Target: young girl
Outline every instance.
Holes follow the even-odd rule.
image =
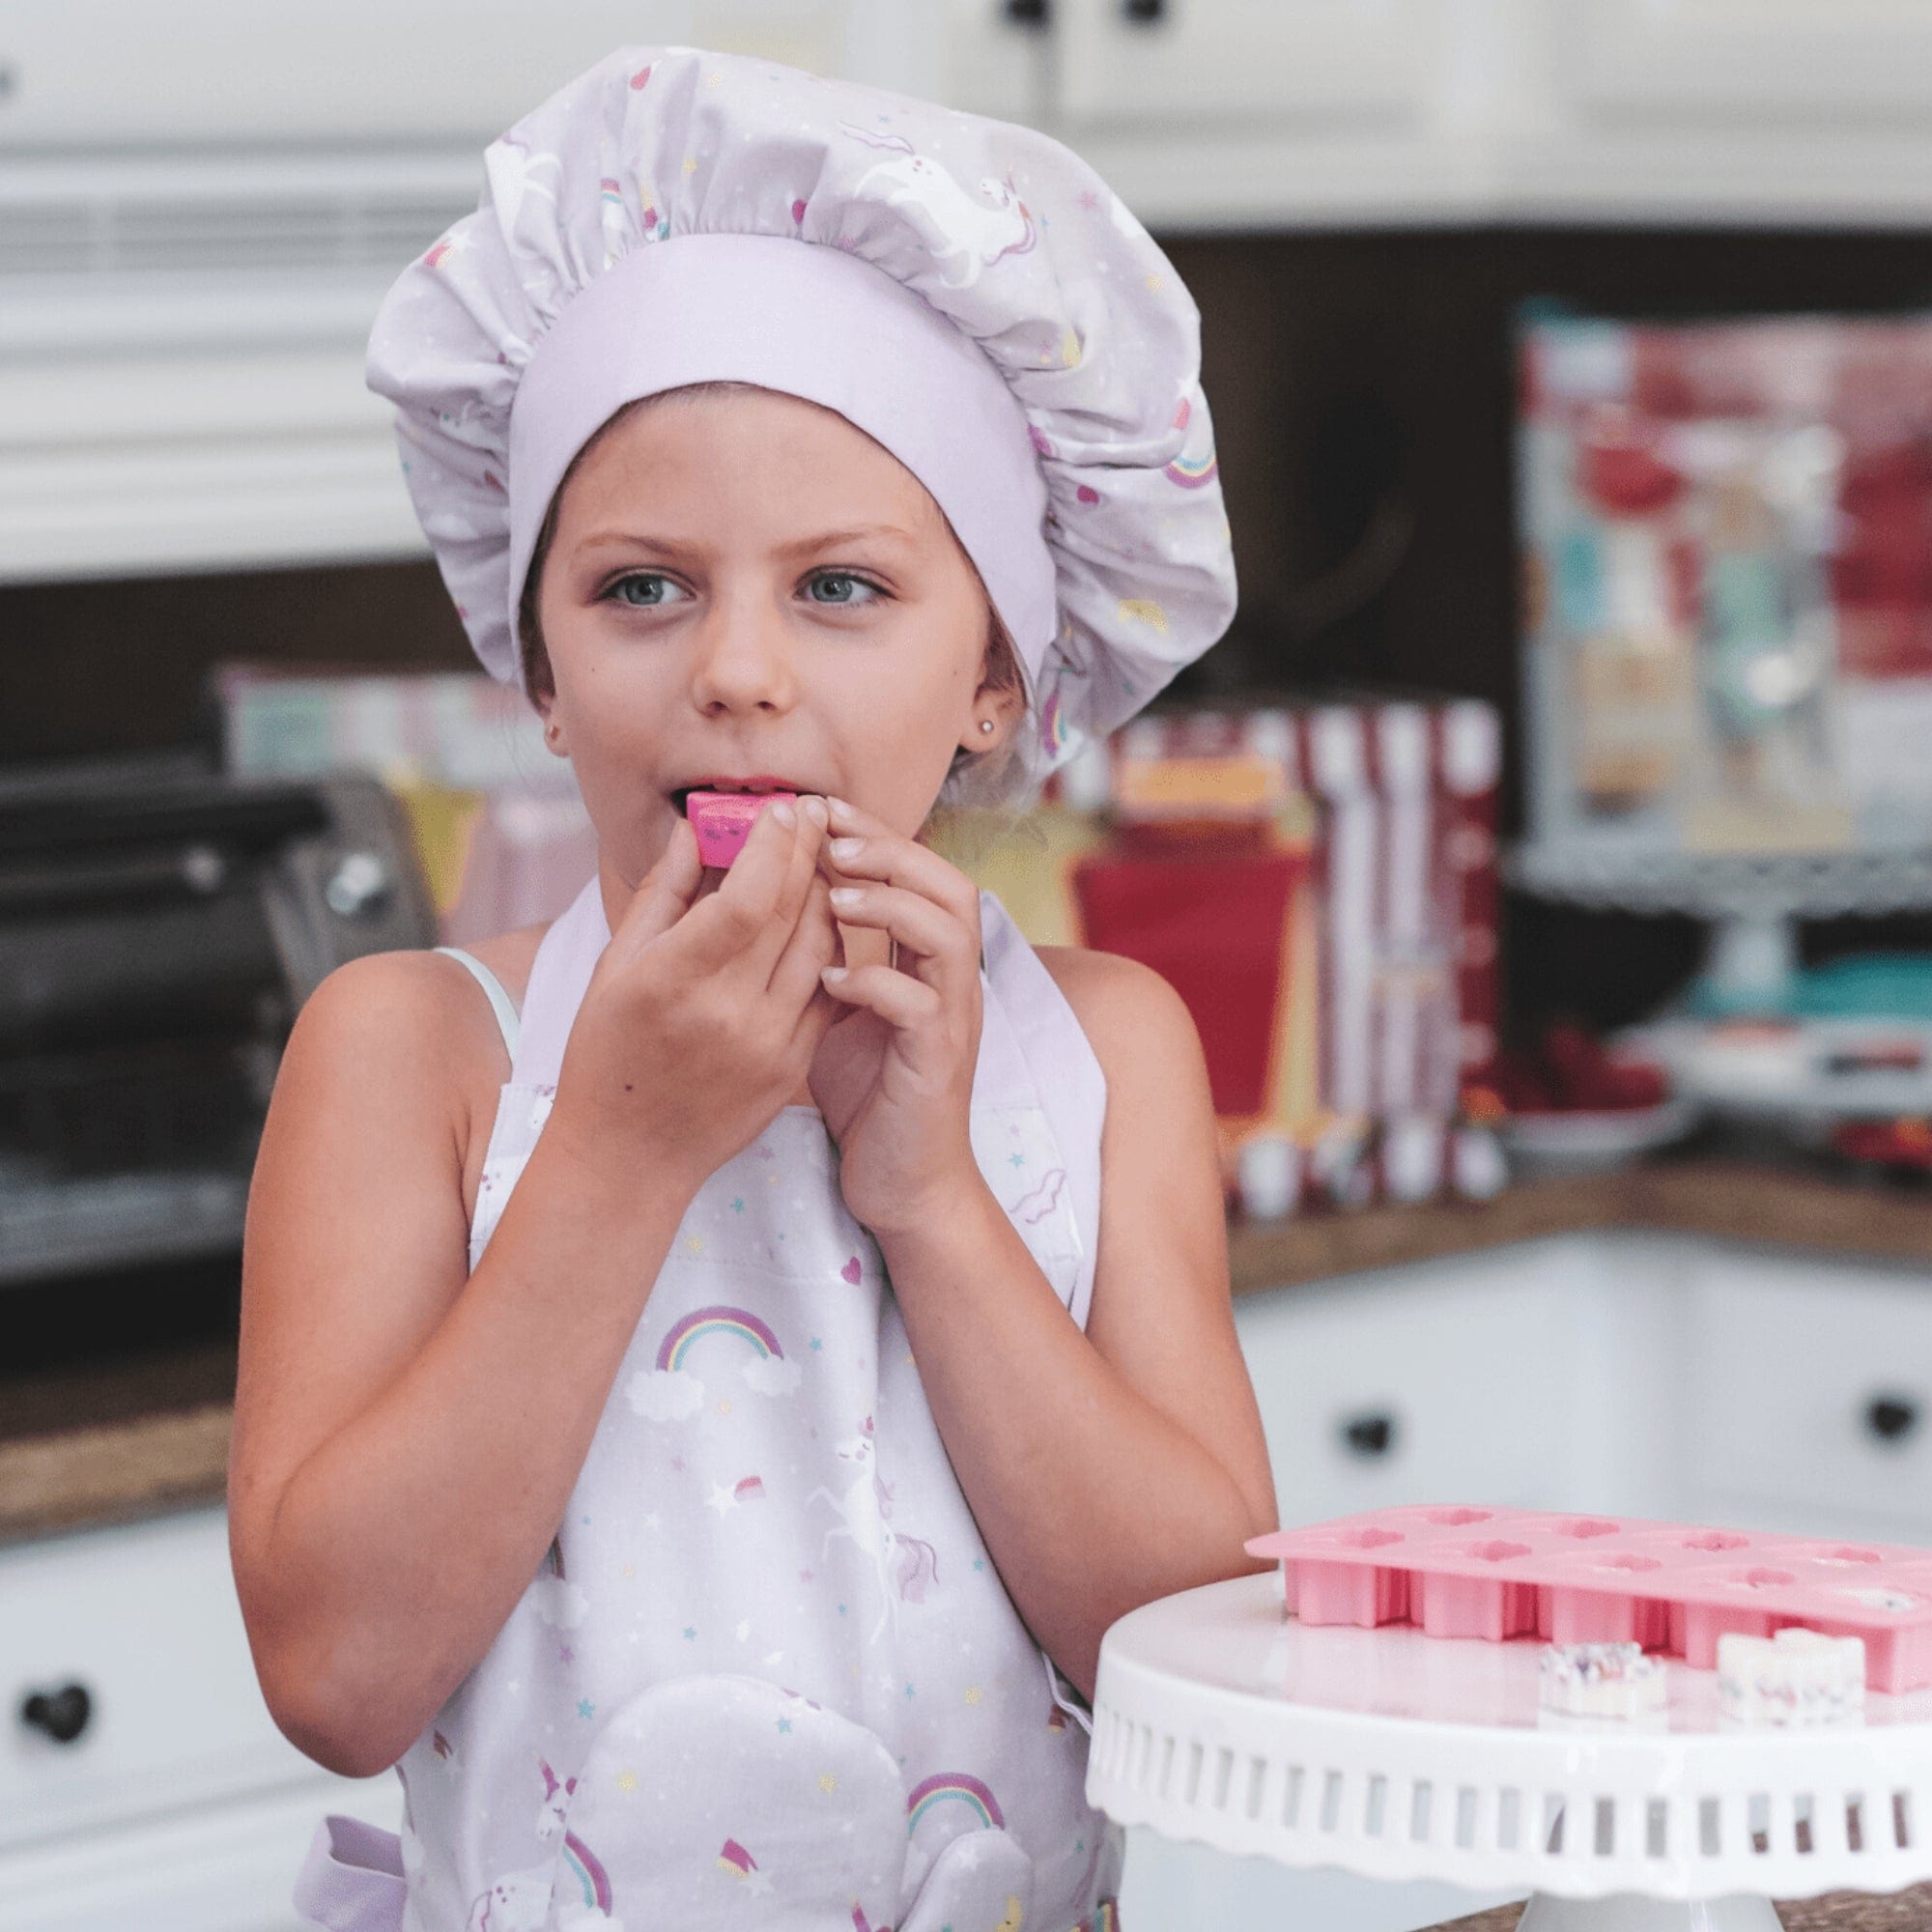
[[[285,1053],[250,1197],[230,1508],[236,1575],[265,1693],[281,1728],[317,1762],[353,1776],[396,1765],[407,1796],[401,1841],[350,1818],[324,1820],[296,1895],[307,1922],[363,1932],[1081,1927],[1113,1924],[1122,1835],[1084,1802],[1088,1713],[1102,1633],[1144,1601],[1255,1568],[1240,1544],[1275,1520],[1265,1447],[1232,1323],[1211,1103],[1196,1032],[1165,981],[1118,956],[1028,945],[1000,907],[920,838],[935,804],[979,797],[1023,806],[1084,736],[1111,731],[1222,633],[1234,592],[1190,301],[1148,235],[1070,153],[1036,132],[748,60],[680,48],[620,51],[489,149],[484,201],[397,282],[372,335],[371,384],[396,402],[412,495],[482,662],[526,693],[579,781],[599,838],[597,874],[559,920],[456,952],[377,954],[335,972],[306,1005]],[[703,867],[683,804],[691,788],[775,790],[728,870]]]

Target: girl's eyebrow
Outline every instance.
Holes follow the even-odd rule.
[[[845,543],[877,537],[895,539],[910,545],[919,541],[912,533],[894,526],[880,524],[852,526],[821,532],[777,546],[774,554],[788,555],[833,548]],[[611,529],[592,533],[578,546],[582,551],[619,546],[656,551],[669,555],[686,551],[702,554],[708,547],[700,541],[686,545],[639,532]]]

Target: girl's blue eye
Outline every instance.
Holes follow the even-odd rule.
[[[618,580],[611,586],[607,595],[630,608],[643,609],[662,608],[665,601],[663,595],[647,598],[634,598],[624,594],[634,586],[646,585],[657,586],[661,592],[664,587],[677,588],[670,580],[658,573],[635,573]]]
[[[858,599],[848,596],[817,601],[829,601],[835,605],[852,606],[874,601],[883,594],[878,587],[867,581],[849,572],[828,571],[817,574],[811,581],[814,586],[830,583],[852,586],[869,593],[864,599]]]

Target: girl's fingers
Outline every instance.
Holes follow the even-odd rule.
[[[804,903],[769,980],[770,996],[782,1009],[805,1006],[821,989],[820,975],[825,966],[838,963],[840,946],[824,878],[809,871]]]
[[[702,879],[703,869],[693,829],[682,821],[675,825],[660,858],[636,890],[612,935],[613,942],[621,941],[626,952],[648,943],[674,925],[692,906]]]
[[[946,1006],[939,992],[932,986],[892,968],[875,964],[849,970],[844,980],[833,982],[827,989],[835,999],[847,1005],[865,1008],[895,1028],[911,1031],[927,1029],[942,1017]]]
[[[828,799],[830,821],[825,864],[845,879],[876,879],[917,893],[947,910],[979,938],[979,893],[973,882],[940,856],[843,800]]]
[[[743,959],[759,988],[768,981],[772,966],[791,929],[814,867],[820,831],[801,814],[786,826],[770,806],[760,811],[718,891],[695,907],[686,924],[691,933],[694,971],[714,973]]]
[[[830,904],[835,917],[847,925],[880,927],[895,941],[895,963],[900,975],[910,973],[940,991],[977,978],[977,924],[969,931],[953,914],[914,891],[875,882],[840,887]]]
[[[748,950],[748,964],[754,976],[762,968],[765,985],[771,984],[780,963],[808,921],[806,915],[815,887],[822,893],[827,885],[819,873],[817,860],[825,829],[803,796],[794,806],[797,815],[794,838],[777,897],[775,914],[760,930]]]

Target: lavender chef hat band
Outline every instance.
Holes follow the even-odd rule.
[[[1043,531],[1047,496],[1022,406],[983,350],[903,283],[843,249],[773,235],[686,234],[634,248],[579,292],[536,344],[518,385],[508,429],[509,622],[515,638],[521,591],[548,505],[576,454],[619,408],[647,395],[706,381],[740,381],[803,398],[834,410],[892,453],[933,497],[977,569],[1025,668],[1030,704],[1057,620],[1055,564]]]

